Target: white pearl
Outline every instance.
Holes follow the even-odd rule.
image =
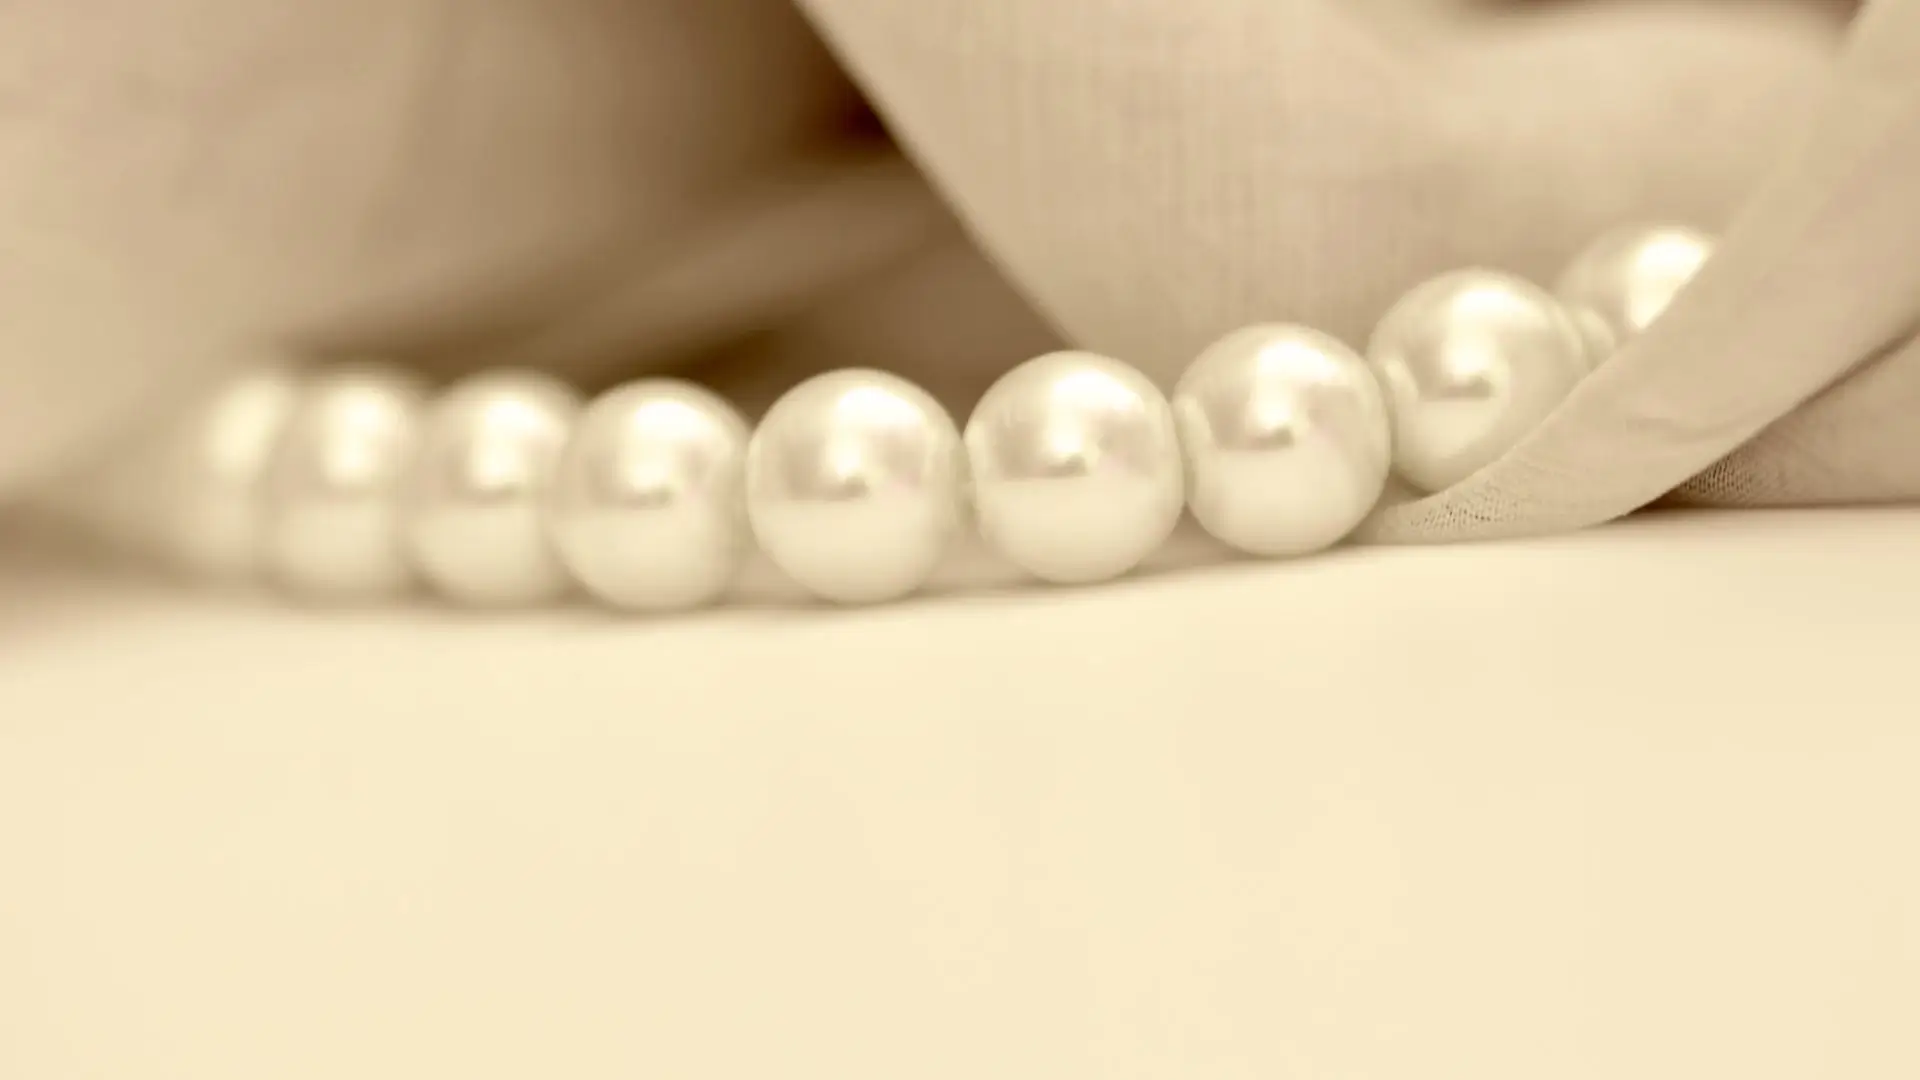
[[[261,537],[260,493],[270,461],[299,403],[300,381],[293,371],[277,367],[262,367],[229,382],[189,408],[163,438],[160,448],[163,494],[156,528],[165,561],[191,576],[230,583],[251,578],[259,565]]]
[[[1556,284],[1555,292],[1588,336],[1592,359],[1597,363],[1648,328],[1661,315],[1711,257],[1716,243],[1711,236],[1688,227],[1659,225],[1624,228],[1607,233],[1573,259]]]
[[[1391,468],[1390,422],[1384,396],[1371,370],[1357,354],[1330,336],[1303,326],[1276,325],[1250,327],[1224,337],[1197,357],[1177,386],[1171,401],[1188,463],[1188,499],[1197,521],[1213,536],[1242,551],[1264,556],[1304,555],[1335,545],[1353,531],[1380,500]]]
[[[1412,486],[1430,494],[1454,486],[1505,454],[1559,407],[1589,369],[1581,330],[1553,296],[1526,281],[1496,271],[1464,270],[1443,275],[1413,289],[1394,306],[1376,328],[1367,352],[1391,407],[1395,469]]]
[[[400,537],[399,489],[416,447],[425,393],[418,381],[398,371],[362,367],[319,375],[302,391],[268,466],[262,492],[261,557],[266,574],[287,590],[316,599],[372,599],[408,590],[414,581]]]
[[[929,394],[906,380],[877,371],[845,370],[811,378],[781,397],[763,419],[751,439],[747,462],[747,502],[754,535],[773,562],[805,589],[824,599],[842,603],[873,603],[901,597],[922,586],[944,558],[963,522],[964,460],[954,422]]]
[[[548,528],[567,568],[591,594],[610,605],[631,610],[656,611],[691,608],[716,600],[733,582],[750,544],[743,494],[744,457],[750,429],[736,411],[716,394],[675,379],[641,381],[603,394],[581,416],[559,468],[548,507]]]
[[[1021,568],[1043,580],[1061,584],[1083,584],[1117,577],[1131,570],[1168,539],[1184,507],[1183,467],[1172,410],[1163,395],[1145,375],[1115,360],[1087,352],[1057,352],[1031,360],[1007,373],[988,390],[974,411],[965,432],[980,530],[988,544]]]
[[[558,599],[571,583],[545,530],[542,507],[580,406],[577,392],[555,378],[534,372],[500,371],[475,375],[447,389],[427,412],[417,455],[406,488],[406,536],[410,553],[421,576],[445,599],[474,606],[522,606]]]

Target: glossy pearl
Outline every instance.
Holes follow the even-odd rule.
[[[1352,532],[1379,501],[1391,468],[1390,420],[1384,396],[1371,370],[1356,353],[1328,335],[1297,325],[1254,326],[1226,336],[1197,357],[1176,388],[1171,401],[1188,463],[1188,501],[1198,523],[1212,535],[1241,551],[1268,557],[1304,555],[1333,546]]]
[[[1505,454],[1557,409],[1588,370],[1587,347],[1578,326],[1553,296],[1521,279],[1495,271],[1467,270],[1443,275],[1413,289],[1377,324],[1367,355],[1380,380],[1392,414],[1395,470],[1412,486],[1430,494],[1454,486]]]
[[[1711,236],[1689,227],[1664,225],[1622,228],[1607,234],[1579,254],[1562,273],[1554,291],[1587,335],[1591,356],[1597,364],[1654,323],[1711,257],[1716,243]]]
[[[413,579],[400,534],[399,490],[416,448],[425,393],[418,381],[394,371],[364,367],[317,376],[300,395],[268,465],[262,493],[261,556],[266,575],[289,591],[315,599],[359,600],[387,596],[410,589]]]
[[[268,366],[232,380],[195,404],[163,437],[158,451],[162,496],[157,538],[164,561],[185,573],[208,581],[236,582],[251,578],[259,566],[261,539],[260,497],[270,460],[299,403],[300,381],[292,370]]]
[[[592,595],[611,606],[640,612],[692,608],[715,600],[730,587],[751,544],[742,491],[749,427],[721,397],[688,383],[664,379],[641,381],[602,395],[582,415],[560,464],[548,508],[548,527],[567,568]]]
[[[542,507],[580,405],[572,388],[544,374],[504,370],[475,376],[448,389],[426,414],[420,445],[406,488],[406,536],[410,554],[422,576],[446,599],[474,606],[521,606],[557,599],[571,583],[546,533]]]
[[[921,587],[944,558],[963,522],[964,461],[955,424],[929,394],[906,380],[877,371],[843,370],[812,378],[782,396],[762,420],[751,439],[747,461],[747,503],[753,532],[772,561],[798,584],[820,598],[841,603],[874,603],[902,597]]]
[[[1184,508],[1183,466],[1173,413],[1163,394],[1143,374],[1117,361],[1087,352],[1059,352],[1036,358],[1012,370],[992,386],[979,403],[965,431],[980,531],[988,544],[1012,562],[1042,580],[1063,584],[1090,583],[1125,575],[1165,542],[1177,524]]]

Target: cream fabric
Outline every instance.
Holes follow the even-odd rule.
[[[0,9],[0,293],[0,494],[15,494],[105,447],[118,431],[209,379],[278,349],[394,352],[429,361],[542,325],[610,280],[630,280],[722,236],[761,186],[781,183],[811,145],[852,109],[854,97],[788,0],[360,0],[265,5],[253,0],[25,0]]]
[[[1519,3],[1267,0],[1148,4],[1121,0],[804,0],[803,5],[939,191],[848,130],[854,98],[786,0],[505,0],[488,6],[385,0],[262,10],[244,0],[111,0],[119,17],[45,0],[9,7],[0,44],[28,77],[0,129],[0,218],[12,315],[0,325],[0,492],[19,492],[110,446],[117,432],[212,374],[281,349],[391,352],[444,368],[510,360],[569,370],[590,382],[721,355],[704,373],[759,398],[804,370],[853,361],[895,367],[931,383],[961,408],[1001,369],[1063,337],[1135,361],[1165,380],[1212,335],[1251,319],[1298,318],[1357,341],[1394,294],[1439,268],[1481,262],[1544,278],[1583,241],[1619,221],[1670,217],[1730,230],[1723,255],[1656,331],[1614,362],[1523,448],[1452,493],[1385,513],[1369,532],[1379,540],[1444,540],[1568,530],[1625,513],[1678,486],[1679,501],[1740,506],[1909,499],[1920,491],[1907,406],[1920,391],[1911,350],[1873,359],[1913,326],[1920,289],[1920,106],[1920,2],[1877,0],[1842,43],[1842,5],[1806,0]]]
[[[1093,0],[1017,5],[933,0],[908,7],[877,0],[808,0],[912,143],[1011,272],[1080,341],[1173,366],[1216,333],[1253,317],[1312,316],[1356,340],[1388,296],[1443,263],[1490,263],[1540,274],[1578,235],[1636,211],[1741,205],[1720,257],[1656,331],[1614,360],[1525,445],[1454,491],[1388,512],[1370,530],[1377,540],[1436,541],[1553,532],[1594,524],[1634,510],[1682,484],[1686,501],[1740,505],[1903,499],[1920,495],[1920,446],[1910,419],[1920,352],[1900,351],[1771,431],[1775,422],[1902,338],[1920,315],[1920,3],[1883,0],[1861,15],[1846,56],[1816,91],[1791,78],[1742,99],[1726,93],[1756,76],[1808,75],[1737,37],[1773,31],[1752,5],[1592,6],[1556,24],[1433,29],[1427,50],[1375,33],[1360,7],[1266,0],[1200,5],[1147,5]],[[1756,196],[1730,197],[1759,165],[1771,174]],[[1724,53],[1696,52],[1702,33],[1728,34]],[[1642,94],[1670,95],[1668,109],[1652,108]]]

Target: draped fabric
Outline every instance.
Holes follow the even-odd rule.
[[[265,354],[384,351],[447,370],[502,362],[541,365],[595,384],[662,368],[685,369],[758,401],[806,370],[852,363],[902,370],[964,409],[987,381],[1029,353],[1067,342],[1116,355],[1166,382],[1211,338],[1250,321],[1303,321],[1358,344],[1393,297],[1431,273],[1464,265],[1491,265],[1543,281],[1592,236],[1627,221],[1676,220],[1723,233],[1720,254],[1652,331],[1611,360],[1529,441],[1455,490],[1384,510],[1365,532],[1376,541],[1445,541],[1575,530],[1656,502],[1761,507],[1920,498],[1920,347],[1909,338],[1920,315],[1920,0],[1871,0],[1851,18],[1826,0],[834,0],[368,0],[263,8],[249,0],[101,0],[123,17],[37,0],[0,13],[0,61],[18,75],[0,125],[0,497],[20,493],[104,449],[163,403]],[[857,119],[862,96],[893,136],[881,145]]]
[[[1707,116],[1687,79],[1739,80],[1731,70],[1699,70],[1654,86],[1675,98],[1655,126],[1685,114],[1689,145],[1626,141],[1636,120],[1582,98],[1622,94],[1618,74],[1581,68],[1597,56],[1659,65],[1690,46],[1698,9],[1597,11],[1579,30],[1530,24],[1424,49],[1376,30],[1359,5],[1263,0],[1167,5],[1088,0],[1029,3],[970,0],[809,0],[805,3],[981,239],[1026,291],[1076,337],[1095,347],[1170,365],[1237,321],[1319,313],[1352,339],[1392,293],[1449,258],[1541,274],[1569,239],[1567,214],[1595,226],[1631,205],[1681,210],[1716,195],[1713,169],[1745,170],[1739,140],[1767,148],[1763,180],[1736,202],[1718,257],[1651,332],[1613,358],[1527,442],[1453,490],[1385,511],[1368,531],[1382,541],[1451,541],[1557,532],[1601,523],[1661,499],[1732,507],[1906,500],[1920,495],[1920,345],[1906,339],[1920,317],[1920,3],[1880,0],[1859,14],[1837,63],[1780,99],[1757,94]],[[1632,155],[1650,163],[1643,173],[1594,164],[1593,154]],[[1585,171],[1623,186],[1612,194],[1584,192]],[[1544,242],[1531,251],[1512,231],[1531,230]]]

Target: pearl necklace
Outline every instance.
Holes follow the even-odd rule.
[[[1306,556],[1345,541],[1379,503],[1392,473],[1422,492],[1440,492],[1494,461],[1555,410],[1592,366],[1652,322],[1711,254],[1712,240],[1684,227],[1621,229],[1579,254],[1551,292],[1500,271],[1462,270],[1422,283],[1389,308],[1362,356],[1328,335],[1298,325],[1257,325],[1228,335],[1200,354],[1166,396],[1139,370],[1088,351],[1053,352],[1015,367],[988,390],[962,429],[926,391],[891,373],[841,369],[803,382],[778,400],[755,427],[716,394],[676,378],[644,378],[587,401],[545,374],[511,371],[474,375],[435,395],[401,370],[366,366],[303,374],[272,366],[241,375],[120,462],[115,481],[68,492],[63,504],[139,555],[204,580],[264,581],[298,597],[341,601],[393,597],[423,585],[450,602],[487,608],[554,602],[577,588],[614,609],[663,613],[711,604],[728,592],[753,546],[810,595],[843,605],[888,602],[918,591],[968,527],[1005,559],[1042,582],[1083,585],[1126,575],[1168,539],[1184,513],[1232,549],[1266,558]]]

